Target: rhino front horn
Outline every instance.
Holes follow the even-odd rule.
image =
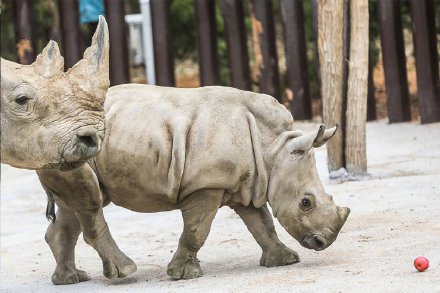
[[[347,207],[338,207],[338,214],[341,220],[341,222],[340,226],[342,227],[346,221],[350,213],[350,209]]]
[[[88,92],[92,93],[97,97],[101,97],[103,98],[110,84],[109,79],[109,35],[107,22],[103,16],[100,16],[98,25],[93,37],[91,46],[85,51],[83,58],[72,67],[68,72],[72,79],[76,80],[79,87]]]

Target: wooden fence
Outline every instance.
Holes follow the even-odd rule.
[[[439,64],[436,39],[435,9],[440,9],[439,3],[432,0],[410,0],[415,53],[419,108],[422,123],[427,123],[440,121],[440,97]],[[370,19],[377,17],[380,29],[387,98],[388,117],[390,122],[399,122],[411,120],[409,96],[400,8],[401,2],[393,0],[380,0],[369,3],[377,6],[378,15],[371,15]],[[280,0],[281,4],[287,71],[287,87],[293,94],[292,112],[296,120],[312,118],[311,105],[304,32],[303,2],[296,0]],[[281,99],[280,82],[274,30],[274,15],[271,0],[253,0],[250,5],[251,9],[255,45],[260,53],[260,60],[256,60],[259,68],[258,80],[260,91]],[[224,20],[229,62],[231,86],[247,90],[251,90],[251,81],[247,43],[247,34],[244,22],[243,0],[219,0]],[[215,0],[194,0],[195,18],[197,33],[198,61],[200,70],[200,82],[201,86],[219,84],[219,67],[217,47],[215,12]],[[173,39],[170,22],[170,8],[171,0],[151,0],[155,66],[157,85],[175,86]],[[105,0],[106,15],[110,32],[110,80],[113,85],[129,82],[128,54],[124,15],[123,0]],[[60,26],[66,67],[72,66],[82,55],[79,26],[78,5],[77,0],[59,0]],[[19,63],[30,64],[36,58],[31,45],[33,40],[32,31],[32,0],[14,0],[13,4],[14,12],[17,44],[21,44],[17,53]],[[375,120],[376,116],[372,70],[370,65],[369,80],[368,109],[367,114],[368,120]],[[317,0],[310,0],[314,10],[316,28]]]

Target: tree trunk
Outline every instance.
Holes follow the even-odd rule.
[[[366,173],[367,169],[366,150],[366,116],[368,88],[368,53],[369,43],[368,0],[350,0],[350,27],[351,31],[350,38],[349,71],[348,84],[346,122],[346,154],[345,152],[346,168],[349,173],[356,174]]]
[[[324,122],[327,127],[332,127],[336,124],[341,124],[342,120],[342,99],[343,77],[343,15],[344,1],[336,0],[318,0],[318,44],[319,60],[321,68],[321,87],[323,106],[323,114]],[[329,171],[334,171],[339,169],[344,166],[344,162],[343,145],[344,141],[343,136],[343,131],[338,131],[329,143],[327,143]]]

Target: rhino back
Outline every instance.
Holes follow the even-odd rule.
[[[175,208],[175,204],[193,192],[205,188],[223,188],[230,194],[244,194],[244,201],[249,203],[253,186],[258,176],[255,163],[255,155],[248,120],[250,115],[256,119],[258,129],[262,132],[259,139],[263,150],[272,141],[286,128],[291,128],[292,119],[290,113],[272,97],[223,87],[209,87],[194,89],[180,89],[143,85],[130,84],[111,88],[107,95],[105,104],[107,133],[101,153],[95,160],[95,168],[105,191],[115,203],[137,211],[153,212]]]

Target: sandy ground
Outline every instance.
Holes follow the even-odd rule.
[[[92,292],[135,291],[168,292],[180,291],[195,292],[372,292],[440,292],[440,123],[420,126],[414,123],[388,125],[383,122],[368,123],[368,152],[370,179],[341,183],[329,181],[326,169],[326,153],[324,147],[316,151],[319,171],[329,193],[333,195],[337,204],[351,207],[351,215],[335,243],[325,251],[317,252],[303,248],[277,224],[277,230],[282,241],[299,252],[303,262],[293,265],[269,269],[258,265],[261,252],[259,247],[238,217],[228,208],[221,208],[213,224],[209,238],[199,254],[205,277],[187,281],[173,281],[166,275],[166,266],[176,248],[182,225],[180,211],[151,214],[140,214],[112,205],[105,209],[105,215],[115,239],[123,251],[137,263],[138,271],[125,279],[109,280],[102,275],[102,266],[97,253],[80,238],[76,252],[77,266],[91,274],[91,281],[74,285],[54,286],[49,280],[55,266],[54,258],[43,238],[47,224],[44,216],[46,199],[34,172],[15,169],[7,166],[1,166],[1,292],[69,292],[73,291]],[[430,268],[422,274],[414,270],[413,259],[423,254],[430,260]],[[310,130],[311,124],[301,124],[301,128]]]

